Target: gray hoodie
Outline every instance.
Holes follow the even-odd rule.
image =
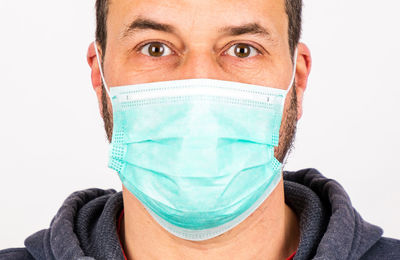
[[[284,172],[284,178],[285,196],[286,204],[292,208],[299,218],[301,232],[300,243],[294,260],[307,259],[341,259],[388,259],[393,260],[400,259],[400,241],[393,239],[382,237],[382,229],[364,221],[358,213],[352,206],[348,196],[341,186],[335,181],[324,177],[316,169],[306,169],[296,172]],[[8,249],[0,251],[0,259],[58,259],[62,260],[81,259],[95,259],[100,260],[125,259],[117,236],[117,219],[123,207],[122,194],[111,190],[89,189],[73,193],[67,198],[52,221],[49,228],[40,231],[32,235],[25,240],[25,248]]]

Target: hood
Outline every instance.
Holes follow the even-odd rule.
[[[43,230],[36,233],[26,239],[25,244],[26,248],[35,259],[61,260],[82,259],[124,259],[123,255],[117,235],[117,217],[123,207],[122,194],[118,193],[114,190],[88,189],[89,190],[79,191],[72,194],[67,198],[52,221],[49,229]]]
[[[324,177],[316,169],[307,169],[296,172],[284,172],[285,203],[292,208],[298,217],[301,231],[300,243],[294,260],[307,259],[359,259],[381,239],[382,230],[378,227],[365,222],[353,207],[347,194],[341,186],[335,181]],[[67,198],[52,221],[49,229],[40,231],[27,238],[25,242],[26,248],[35,259],[108,259],[124,259],[122,250],[117,235],[117,218],[123,208],[122,194],[113,190],[89,189],[73,193]]]
[[[340,184],[334,180],[325,178],[321,173],[314,169],[307,169],[295,172],[284,172],[285,188],[285,201],[295,212],[299,219],[301,231],[300,245],[298,251],[294,260],[303,259],[359,259],[366,254],[369,249],[379,241],[383,233],[382,229],[363,220],[359,213],[353,208],[349,197]]]

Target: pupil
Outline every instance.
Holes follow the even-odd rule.
[[[249,56],[250,54],[250,50],[249,46],[242,44],[238,44],[235,49],[235,55],[241,58],[244,58]]]
[[[152,43],[151,45],[150,43],[149,50],[149,54],[152,56],[158,57],[163,55],[164,51],[164,46],[163,48],[162,44],[158,43]]]

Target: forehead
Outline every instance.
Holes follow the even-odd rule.
[[[123,28],[125,27],[137,17],[143,17],[169,24],[171,24],[183,33],[203,32],[215,32],[215,29],[227,26],[238,25],[252,23],[259,23],[269,30],[273,34],[285,36],[287,31],[287,17],[285,9],[285,0],[249,0],[245,1],[241,0],[161,0],[110,0],[107,23],[109,33],[122,33]]]

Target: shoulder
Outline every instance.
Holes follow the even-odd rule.
[[[0,250],[0,260],[34,260],[34,259],[30,253],[28,252],[26,248],[12,248],[8,249]]]
[[[400,259],[400,240],[389,238],[383,237],[367,251],[361,259],[365,260],[380,259]]]

